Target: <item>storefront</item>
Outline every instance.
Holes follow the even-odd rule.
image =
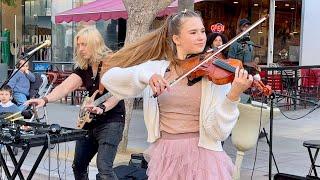
[[[55,14],[71,9],[82,6],[86,4],[95,1],[93,0],[84,0],[80,1],[73,0],[73,3],[67,3],[61,0],[52,0],[52,18],[53,38],[52,40],[53,44],[52,48],[53,52],[52,62],[73,62],[73,50],[74,44],[73,39],[77,31],[82,28],[86,26],[95,26],[100,32],[105,40],[105,42],[112,50],[116,50],[123,45],[125,36],[126,21],[122,19],[113,20],[83,21],[77,22],[73,22],[65,23],[67,22],[59,23],[55,23]]]
[[[208,1],[207,0],[195,2],[195,10],[200,12],[203,18],[207,33],[211,33],[211,26],[217,23],[222,23],[225,28],[224,34],[230,39],[238,33],[238,23],[241,18],[246,18],[253,22],[257,20],[268,13],[269,13],[270,4],[270,0],[238,0],[240,1],[230,0]],[[299,65],[300,57],[300,40],[302,0],[276,0],[275,24],[274,33],[274,41],[273,62],[282,64],[283,65]],[[116,22],[100,20],[95,22],[93,21],[77,23],[77,27],[81,27],[84,25],[92,24],[96,25],[102,34],[105,36],[111,33],[111,35],[106,42],[113,50],[117,49],[122,46],[125,34],[125,19],[121,19]],[[250,32],[251,39],[257,46],[254,51],[254,55],[259,57],[261,64],[267,64],[268,48],[268,37],[269,23],[266,21]],[[53,26],[65,28],[73,23],[61,23]],[[107,25],[109,29],[113,28],[117,31],[113,34],[110,32],[106,33]],[[78,30],[74,26],[73,30],[73,34]],[[61,39],[56,41],[58,42],[63,43],[63,39]],[[115,26],[111,26],[113,22]],[[124,31],[123,32],[119,34],[120,31]]]
[[[57,68],[60,70],[65,68],[70,69],[73,62],[73,38],[76,32],[81,28],[88,25],[96,26],[103,36],[107,44],[114,50],[118,49],[124,42],[126,21],[121,19],[117,20],[80,22],[76,23],[72,22],[68,23],[55,24],[54,17],[56,13],[81,6],[95,0],[74,0],[70,1],[60,0],[18,0],[10,6],[4,3],[0,3],[1,8],[0,13],[1,41],[0,45],[1,57],[1,62],[8,64],[9,68],[12,68],[15,63],[15,58],[25,54],[27,52],[47,40],[53,41],[51,47],[42,49],[35,53],[33,57],[30,60],[33,70],[44,70],[53,64]],[[124,35],[118,38],[119,33]]]
[[[126,26],[126,20],[122,19],[112,20],[106,20],[73,22],[56,24],[54,19],[55,15],[67,10],[82,6],[95,0],[74,0],[70,1],[60,0],[17,0],[14,7],[1,3],[0,20],[1,34],[1,56],[2,62],[7,62],[11,67],[15,62],[13,54],[20,55],[27,50],[32,48],[47,39],[52,40],[52,47],[40,51],[33,57],[33,61],[42,61],[54,63],[65,62],[73,63],[73,49],[74,45],[73,38],[76,32],[81,28],[88,25],[96,26],[103,36],[107,45],[112,49],[116,50],[122,47],[125,38]],[[296,65],[301,64],[301,28],[301,21],[303,5],[304,0],[276,0],[273,61],[287,65]],[[207,1],[206,0],[195,3],[195,10],[200,12],[203,17],[207,33],[210,33],[212,25],[219,23],[223,24],[225,29],[224,33],[230,39],[236,35],[238,23],[241,18],[246,18],[253,22],[269,12],[270,0],[231,0]],[[252,41],[262,48],[255,48],[255,56],[260,57],[261,64],[266,64],[268,52],[268,32],[269,26],[268,22],[264,22],[257,28],[251,31],[250,36]],[[303,24],[311,24],[310,20],[305,19]],[[6,30],[9,30],[9,34],[6,34]],[[60,65],[59,68],[65,68]],[[9,38],[4,37],[9,35]]]
[[[220,1],[206,1],[195,4],[195,10],[200,11],[203,17],[207,33],[211,33],[211,26],[217,23],[223,24],[225,29],[224,34],[230,39],[234,37],[238,32],[238,24],[240,19],[246,18],[252,22],[256,21],[263,16],[269,13],[270,0],[224,0]],[[274,35],[274,49],[273,62],[288,65],[298,65],[299,61],[301,17],[302,0],[282,0],[280,1],[276,1],[275,22]],[[259,56],[261,64],[267,64],[268,38],[268,31],[269,27],[268,20],[250,32],[250,37],[254,44],[262,47],[260,48],[256,47],[254,51],[254,56]]]
[[[23,31],[24,11],[23,13],[24,8],[23,7],[22,0],[16,0],[13,4],[0,3],[0,42],[1,62],[12,66],[14,63],[14,54],[18,54],[19,52],[20,46],[23,42],[22,37]]]

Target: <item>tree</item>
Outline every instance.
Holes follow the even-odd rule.
[[[15,1],[16,0],[0,0],[0,3],[3,3],[9,6],[16,6]]]
[[[164,9],[171,4],[172,0],[151,0],[147,1],[143,0],[122,0],[125,6],[128,13],[127,27],[126,38],[125,43],[130,43],[135,41],[136,39],[149,32],[150,27],[158,12]],[[133,99],[125,100],[126,112],[125,122],[125,126],[122,140],[119,145],[119,152],[125,152],[127,148],[128,138],[129,126],[132,115],[133,107]]]

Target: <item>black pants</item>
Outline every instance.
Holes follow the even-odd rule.
[[[97,152],[97,167],[99,172],[96,176],[96,180],[118,180],[113,170],[113,164],[119,143],[121,141],[124,127],[124,123],[116,122],[112,122],[101,125],[93,129],[89,130],[89,137],[85,139],[79,140],[76,143],[75,154],[73,164],[73,168],[74,176],[76,180],[88,180],[88,166],[91,160]]]

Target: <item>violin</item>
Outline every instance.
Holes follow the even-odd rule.
[[[240,60],[231,58],[227,59],[223,59],[213,56],[213,58],[203,64],[195,70],[188,74],[187,78],[189,82],[193,82],[195,79],[199,79],[199,77],[207,77],[211,81],[216,84],[221,85],[225,84],[230,83],[234,80],[235,71],[237,67],[243,68],[242,62]],[[210,52],[209,53],[205,53],[186,59],[182,66],[183,71],[186,72],[190,71],[194,67],[201,63],[201,61],[209,56],[214,53]],[[265,85],[259,80],[253,79],[252,87],[256,88],[266,96],[271,95],[272,91],[270,86]]]

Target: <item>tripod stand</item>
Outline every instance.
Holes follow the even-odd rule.
[[[272,159],[274,158],[272,149],[273,147],[272,148],[273,144],[272,146],[273,140],[273,112],[274,104],[275,94],[273,93],[269,96],[270,100],[270,116],[269,129],[270,127],[269,138],[270,140],[268,144],[269,144],[269,172],[268,174],[269,180],[273,179],[272,178]],[[279,172],[277,165],[275,160],[274,159],[278,172]],[[264,134],[265,132],[266,134],[265,129],[262,129],[264,130]],[[268,139],[266,135],[267,141],[268,143]]]
[[[269,96],[270,100],[270,124],[269,129],[270,127],[269,137],[270,141],[268,143],[268,138],[266,137],[267,138],[267,142],[269,145],[269,170],[268,174],[269,180],[273,179],[272,178],[272,158],[274,161],[278,172],[279,174],[279,171],[275,160],[273,154],[273,123],[274,105],[274,100],[276,95],[279,96],[284,97],[291,98],[295,100],[299,100],[308,102],[315,105],[315,107],[310,110],[306,115],[299,117],[301,118],[312,112],[317,109],[320,108],[320,104],[313,101],[308,100],[299,98],[286,95],[275,93],[273,93]],[[265,134],[265,129],[263,129],[263,130]],[[298,118],[297,118],[295,119],[300,119]]]

